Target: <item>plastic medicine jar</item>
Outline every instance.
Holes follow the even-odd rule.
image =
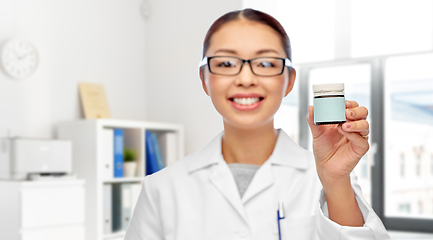
[[[335,83],[331,84],[325,84],[313,85],[314,97],[314,119],[315,125],[319,125],[338,124],[346,122],[346,118],[345,113],[346,106],[344,92],[344,83]]]

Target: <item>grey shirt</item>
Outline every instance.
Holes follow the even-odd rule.
[[[236,163],[235,163],[228,164],[229,167],[232,172],[238,188],[241,198],[242,198],[245,192],[254,176],[256,172],[260,167],[262,165],[248,164]]]

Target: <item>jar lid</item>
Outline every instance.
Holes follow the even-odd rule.
[[[335,91],[339,92],[340,91],[344,91],[344,83],[333,83],[331,84],[321,84],[313,85],[313,91],[316,92],[322,92]]]

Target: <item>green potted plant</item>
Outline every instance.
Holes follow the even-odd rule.
[[[136,156],[137,155],[135,150],[130,148],[125,148],[124,151],[124,177],[134,177],[135,175],[136,170],[137,166],[136,159],[137,161]]]

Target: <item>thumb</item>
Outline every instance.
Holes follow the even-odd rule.
[[[314,120],[314,108],[313,106],[309,106],[308,109],[308,114],[306,118],[312,133],[314,139],[322,135],[326,130],[326,126],[324,125],[315,125]]]

